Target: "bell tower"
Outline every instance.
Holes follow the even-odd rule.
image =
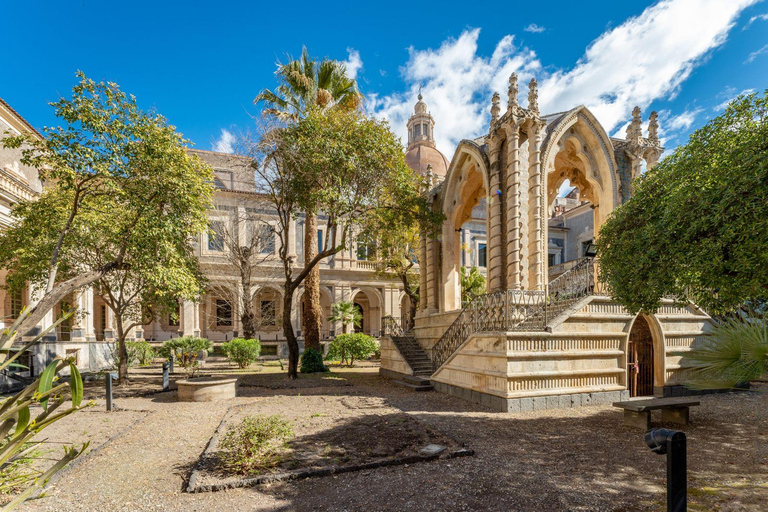
[[[434,119],[427,110],[427,106],[420,91],[418,97],[418,101],[415,105],[414,112],[409,119],[407,124],[408,132],[408,150],[418,145],[426,145],[434,148]]]

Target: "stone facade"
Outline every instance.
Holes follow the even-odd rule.
[[[536,80],[529,82],[527,107],[519,105],[517,76],[510,76],[507,108],[503,113],[498,93],[493,96],[488,134],[459,143],[444,180],[429,181],[425,191],[434,208],[446,216],[439,237],[422,239],[421,259],[422,298],[413,335],[436,364],[432,380],[435,388],[506,412],[577,406],[621,400],[639,389],[629,377],[638,369],[629,356],[630,340],[642,337],[640,325],[651,326],[645,337],[652,341],[652,364],[652,391],[661,396],[685,382],[687,369],[685,354],[711,326],[708,315],[694,306],[680,306],[668,301],[658,313],[639,321],[611,298],[597,280],[590,244],[599,238],[599,228],[611,212],[631,195],[632,182],[644,166],[651,169],[664,149],[659,146],[656,113],[650,115],[648,137],[643,137],[640,110],[635,108],[625,139],[611,139],[585,106],[546,116],[539,112]],[[462,309],[459,270],[466,261],[463,226],[480,203],[486,208],[488,294]],[[577,192],[570,204],[557,196],[566,179]]]

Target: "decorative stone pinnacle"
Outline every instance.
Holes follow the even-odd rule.
[[[642,138],[642,127],[641,110],[639,106],[636,106],[632,112],[632,120],[628,126],[626,132],[626,137],[627,141],[632,143],[639,144]]]
[[[434,176],[432,164],[428,164],[427,166],[427,170],[425,174],[427,186],[428,191],[432,189],[434,182]]]
[[[658,115],[656,111],[652,111],[649,117],[648,133],[648,137],[651,142],[655,144],[659,144],[658,131]]]
[[[510,109],[514,106],[518,106],[518,101],[517,97],[519,92],[517,83],[518,79],[516,73],[512,73],[509,78],[508,101],[508,109]]]
[[[491,120],[491,124],[495,124],[499,118],[500,109],[499,105],[500,99],[498,92],[495,92],[492,97]]]
[[[540,113],[539,112],[538,101],[537,82],[535,78],[532,78],[529,84],[528,105],[528,109],[536,114]]]
[[[419,89],[418,99],[419,101],[423,99],[422,92],[422,87],[420,84]]]

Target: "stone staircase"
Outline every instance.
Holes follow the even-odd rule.
[[[408,387],[416,391],[428,391],[433,389],[430,381],[430,377],[435,371],[434,365],[424,350],[421,348],[412,335],[405,334],[398,336],[390,336],[393,342],[402,356],[413,371],[413,375],[409,376],[405,376],[400,380],[396,380],[395,383]]]

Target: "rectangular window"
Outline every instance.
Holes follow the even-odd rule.
[[[581,255],[582,257],[586,256],[586,254],[590,246],[594,242],[591,240],[586,241],[582,242],[581,247]]]
[[[271,300],[261,300],[261,326],[272,326],[276,325],[275,306],[275,302]]]
[[[226,300],[222,299],[216,299],[216,326],[232,326],[232,308],[230,302]]]
[[[556,254],[549,254],[548,257],[548,264],[549,266],[553,266],[556,265]]]
[[[224,234],[225,230],[224,223],[220,221],[214,221],[210,223],[210,229],[208,235],[208,250],[220,252],[224,250]]]
[[[486,243],[480,243],[482,244],[478,244],[478,266],[483,267],[487,267]]]
[[[23,308],[22,292],[23,291],[20,290],[11,292],[10,299],[10,316],[15,319],[20,315]]]
[[[318,246],[318,253],[319,253],[323,251],[323,241],[324,243],[323,235],[323,231],[320,229],[317,230]]]

